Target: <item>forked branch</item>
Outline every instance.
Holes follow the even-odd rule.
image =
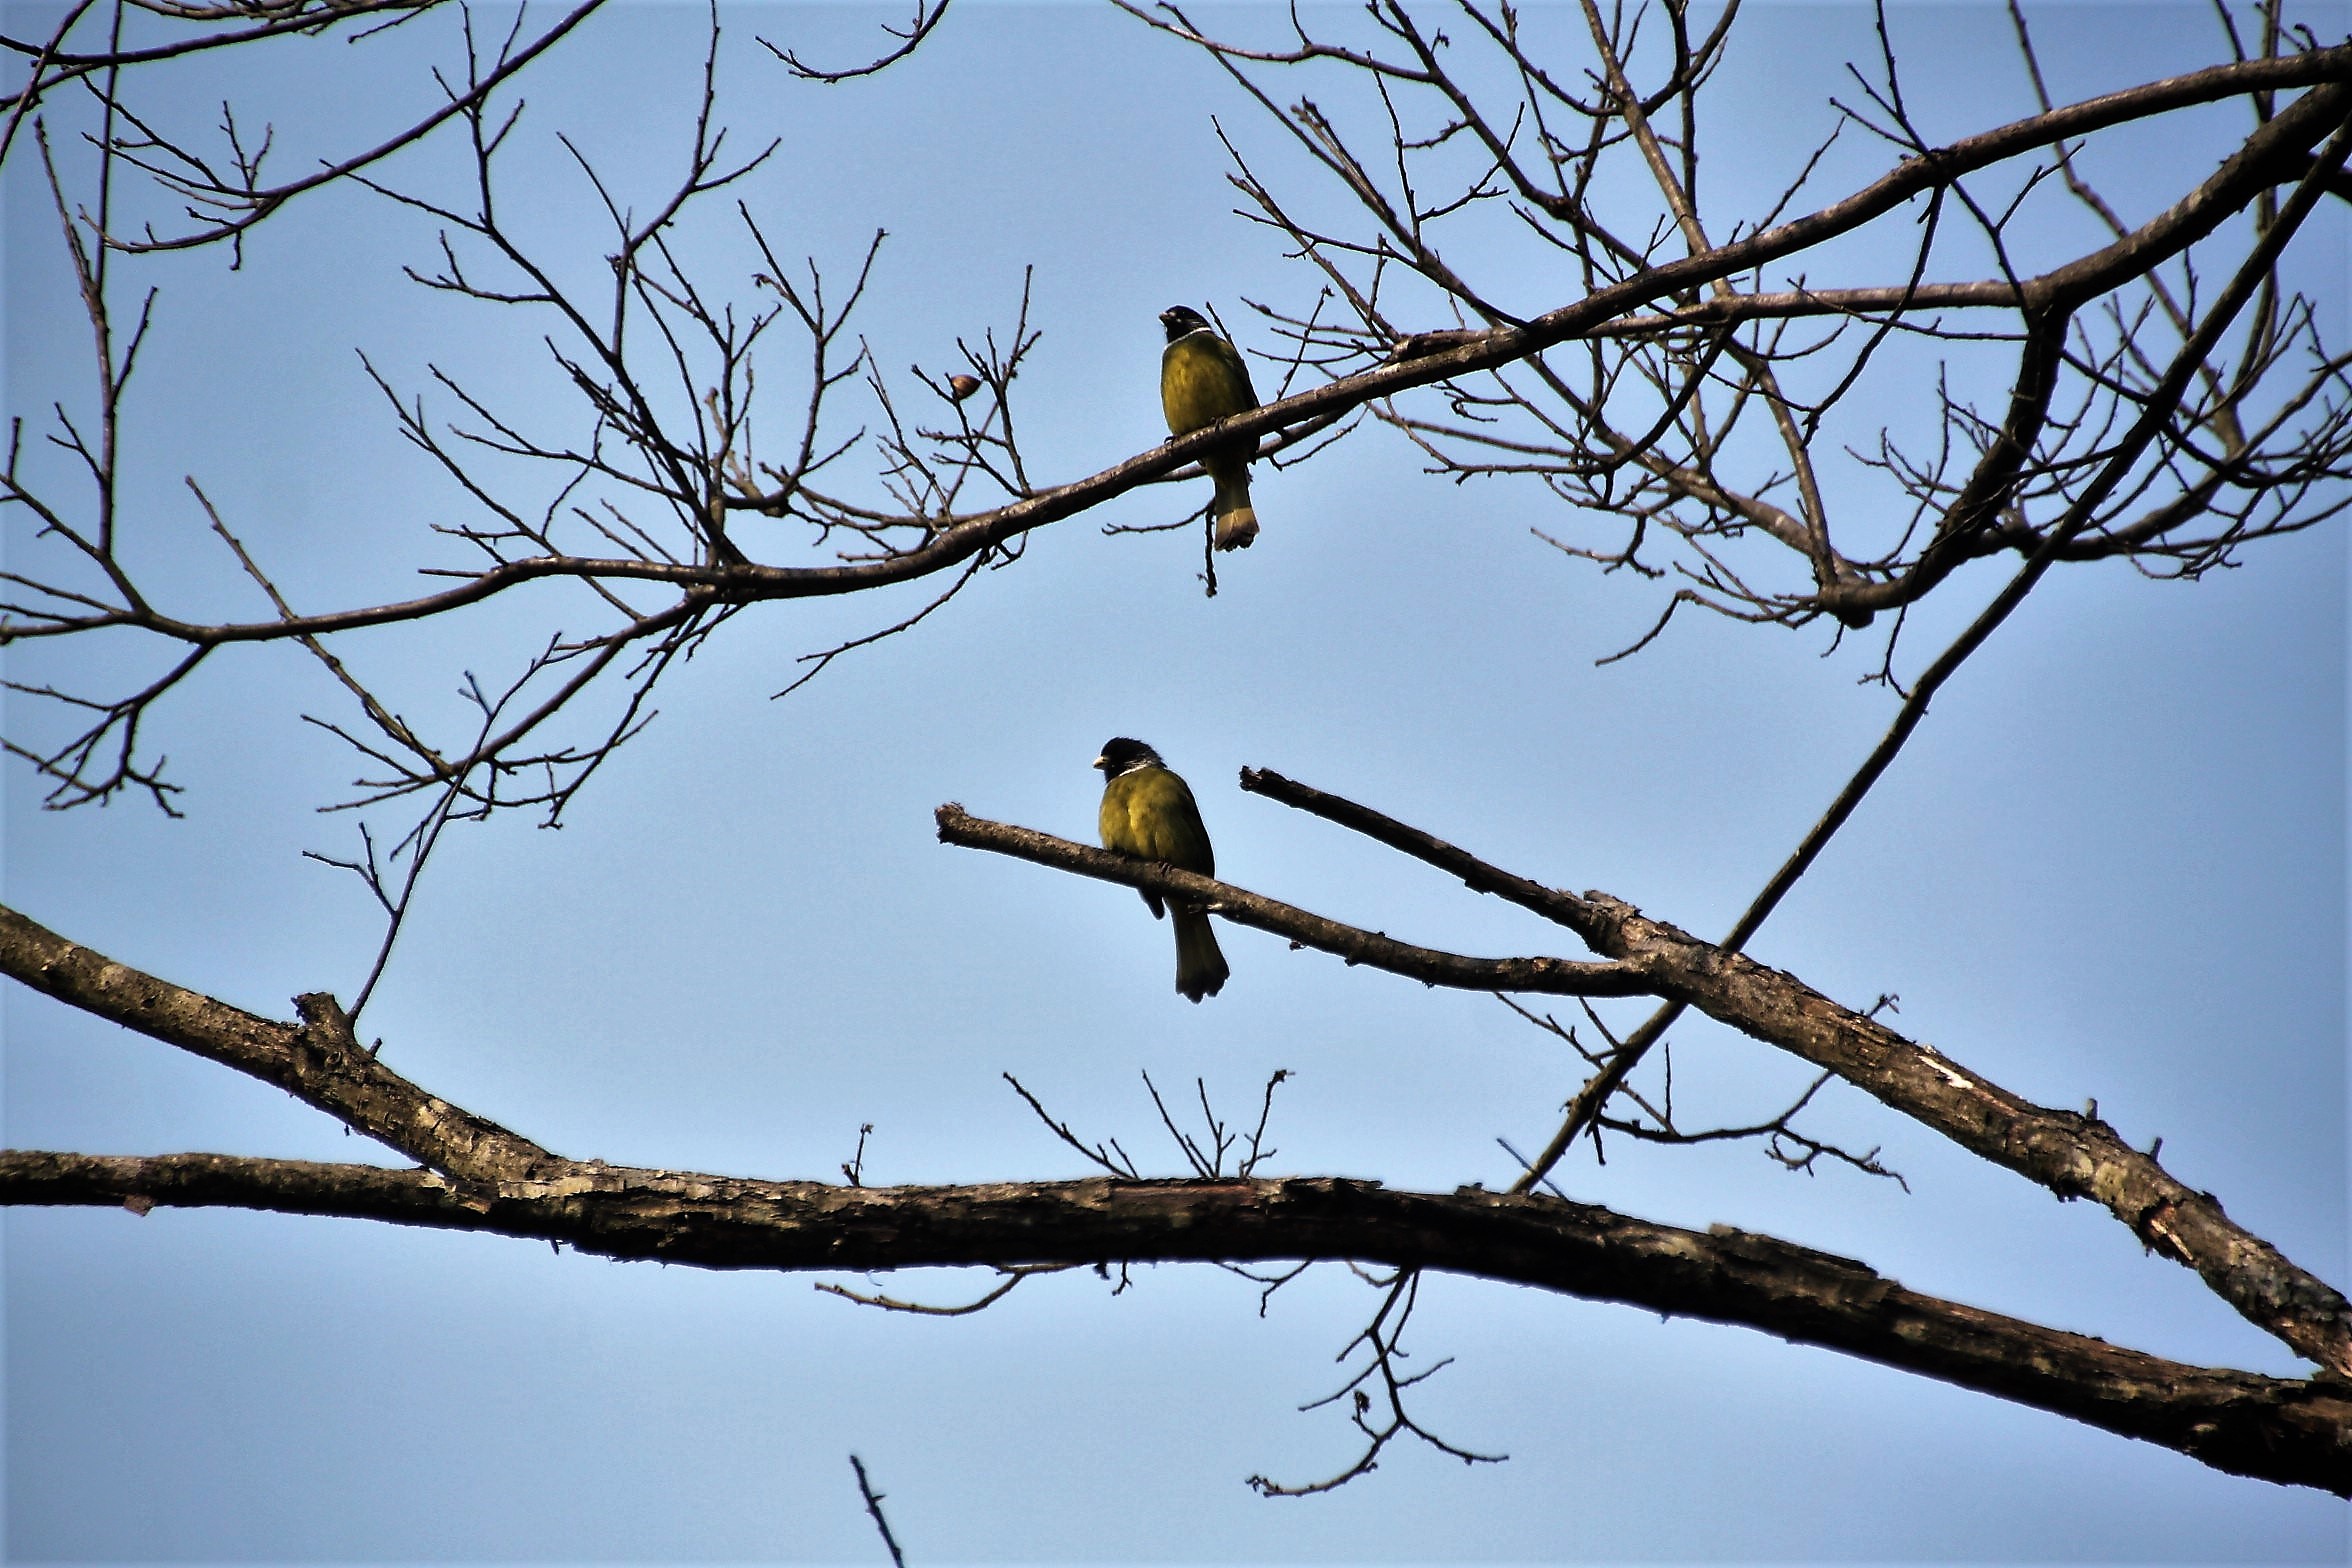
[[[1842,1006],[1792,976],[1653,919],[1604,892],[1571,895],[1546,888],[1368,808],[1255,769],[1243,773],[1244,786],[1343,823],[1460,878],[1474,890],[1495,892],[1571,931],[1608,961],[1596,964],[1553,958],[1478,959],[1394,941],[1207,877],[971,816],[955,804],[938,808],[941,841],[994,851],[1104,881],[1193,900],[1221,917],[1426,984],[1476,990],[1588,996],[1646,994],[1670,999],[1834,1074],[1979,1156],[2069,1199],[2094,1198],[2154,1251],[2192,1268],[2241,1315],[2323,1367],[2352,1378],[2352,1301],[2229,1219],[2216,1199],[2183,1183],[2095,1116],[2034,1105],[1925,1044],[1908,1040],[1867,1014]]]

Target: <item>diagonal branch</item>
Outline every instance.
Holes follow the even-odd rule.
[[[566,1162],[519,1135],[422,1090],[378,1061],[372,1051],[359,1045],[341,1005],[323,992],[295,998],[303,1022],[291,1024],[266,1019],[130,967],[62,937],[9,908],[0,907],[0,973],[77,1009],[270,1083],[403,1154],[472,1188],[530,1176]]]
[[[1244,772],[1242,786],[1351,828],[1565,926],[1675,1005],[1695,1007],[1715,1020],[1830,1071],[1979,1156],[2039,1183],[2063,1199],[2093,1197],[2152,1249],[2193,1269],[2241,1314],[2318,1364],[2352,1377],[2352,1301],[2228,1218],[2218,1200],[2177,1180],[2150,1155],[2133,1149],[2098,1117],[2039,1106],[1781,972],[1722,945],[1708,943],[1598,891],[1579,897],[1543,888],[1369,808],[1254,768]]]

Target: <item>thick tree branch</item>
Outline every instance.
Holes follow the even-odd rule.
[[[267,1082],[472,1189],[531,1176],[565,1163],[533,1142],[417,1088],[359,1045],[339,1004],[322,992],[296,998],[301,1024],[271,1021],[119,963],[50,931],[13,910],[0,906],[0,972],[73,1007]]]
[[[1583,334],[1629,311],[1744,273],[1851,231],[1954,179],[2027,151],[2149,116],[2258,89],[2272,81],[2303,86],[2352,83],[2352,43],[2302,54],[2215,67],[2080,102],[1948,144],[1902,164],[1868,186],[1807,216],[1700,253],[1663,263],[1518,326],[1498,327],[1470,335],[1462,342],[1295,395],[1215,428],[1230,434],[1256,434],[1338,404],[1342,396],[1349,405],[1507,364]],[[2272,179],[2295,178],[2292,154],[2318,141],[2333,124],[2333,104],[2296,126],[2301,145],[2283,133],[2264,142]],[[2261,81],[2239,79],[2239,72],[2254,72]]]
[[[2352,1388],[2332,1379],[2290,1380],[2191,1366],[1914,1292],[1853,1261],[1727,1227],[1700,1234],[1538,1195],[1393,1193],[1374,1183],[1334,1179],[1023,1183],[923,1188],[859,1188],[578,1164],[546,1182],[511,1184],[485,1205],[467,1202],[434,1173],[193,1154],[138,1158],[23,1152],[0,1155],[0,1203],[229,1207],[359,1218],[545,1240],[600,1256],[732,1269],[863,1270],[949,1265],[1348,1259],[1457,1273],[1762,1330],[2041,1408],[2187,1454],[2225,1472],[2352,1495]]]
[[[1246,769],[1241,786],[1346,826],[1553,921],[1642,976],[1659,994],[1830,1071],[1978,1155],[2041,1184],[2062,1199],[2095,1198],[2151,1249],[2192,1268],[2241,1314],[2321,1366],[2352,1377],[2352,1302],[2228,1218],[2216,1198],[2188,1187],[2094,1116],[2037,1106],[1946,1057],[1815,991],[1795,977],[1657,920],[1602,892],[1568,895],[1515,875],[1374,810],[1261,769]]]

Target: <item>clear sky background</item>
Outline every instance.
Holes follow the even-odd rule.
[[[1560,934],[1233,784],[1261,765],[1373,804],[1553,885],[1608,890],[1704,935],[1724,929],[1877,738],[1893,700],[1863,684],[1879,646],[1686,617],[1638,659],[1595,667],[1656,617],[1664,589],[1596,574],[1530,536],[1576,525],[1536,491],[1431,481],[1402,442],[1371,431],[1257,484],[1264,536],[1201,595],[1196,533],[1106,538],[1100,523],[1166,521],[1200,498],[1156,488],[1050,528],[934,618],[774,702],[800,655],[913,610],[927,593],[746,612],[663,688],[659,716],[549,833],[504,820],[450,838],[364,1027],[402,1074],[568,1155],[758,1176],[832,1178],[867,1122],[870,1183],[1056,1178],[1082,1173],[999,1079],[1010,1070],[1071,1124],[1176,1173],[1138,1071],[1241,1110],[1279,1067],[1275,1168],[1443,1190],[1514,1174],[1495,1138],[1539,1145],[1582,1066],[1489,998],[1436,992],[1225,927],[1232,984],[1197,1009],[1169,991],[1169,938],[1126,891],[935,843],[937,803],[1088,839],[1105,736],[1144,736],[1193,782],[1229,879],[1351,922],[1470,953],[1560,951]],[[6,1558],[23,1562],[879,1561],[845,1456],[866,1458],[913,1562],[2344,1561],[2344,1506],[1822,1350],[1474,1281],[1429,1280],[1411,1349],[1455,1362],[1422,1391],[1426,1423],[1509,1464],[1475,1469],[1405,1446],[1335,1497],[1264,1502],[1242,1478],[1313,1479],[1348,1462],[1354,1434],[1318,1398],[1373,1298],[1330,1267],[1273,1299],[1210,1268],[1142,1270],[1121,1296],[1087,1273],[1033,1282],[979,1318],[913,1321],[816,1294],[809,1278],[619,1265],[516,1242],[253,1214],[54,1210],[6,1214]],[[2057,571],[1944,696],[1913,747],[1752,950],[1850,1004],[1898,992],[1901,1027],[2036,1101],[2101,1113],[2301,1264],[2346,1283],[2345,544],[2341,525],[2250,550],[2243,569],[2179,586],[2119,566]],[[774,5],[727,11],[722,113],[742,146],[785,145],[743,192],[785,251],[846,275],[874,227],[889,229],[863,327],[884,367],[949,368],[952,340],[1009,323],[1029,265],[1043,341],[1017,387],[1033,475],[1076,478],[1159,441],[1157,311],[1212,302],[1248,341],[1243,296],[1303,306],[1314,284],[1233,207],[1211,118],[1297,181],[1276,134],[1206,61],[1105,7],[960,4],[914,59],[835,89],[791,82],[754,35],[839,63],[872,51],[895,9]],[[303,606],[403,593],[462,498],[397,436],[354,351],[431,404],[430,363],[553,431],[577,413],[530,320],[420,291],[399,270],[433,260],[428,223],[346,190],[272,220],[233,274],[217,250],[127,268],[163,292],[129,427],[135,550],[192,607],[255,614],[179,481],[192,473]],[[354,769],[300,713],[332,709],[298,652],[223,655],[154,721],[188,810],[45,813],[26,770],[6,773],[6,901],[98,951],[274,1017],[296,992],[357,986],[376,938],[359,886],[300,855],[353,848],[350,820],[316,815]],[[1672,1224],[1734,1223],[1861,1259],[1910,1286],[2188,1360],[2291,1373],[2293,1358],[2090,1204],[2067,1205],[1834,1085],[1810,1126],[1886,1157],[1912,1190],[1835,1168],[1790,1175],[1752,1149],[1579,1151],[1559,1175],[1571,1195]],[[4,1133],[14,1147],[379,1157],[280,1093],[9,990]],[[553,141],[565,131],[643,208],[684,153],[703,38],[694,8],[640,3],[601,17],[532,72],[509,191],[521,225],[579,278],[605,253],[595,201]],[[1747,15],[1714,106],[1726,224],[1799,164],[1873,44],[1865,8],[1777,5]],[[454,49],[446,15],[396,34],[398,67],[366,82],[256,54],[181,78],[186,128],[234,94],[305,158],[423,101]],[[20,158],[7,172],[8,405],[29,420],[88,385],[45,196]],[[1984,4],[1893,13],[1915,107],[1939,136],[2031,110],[2001,10]],[[2035,13],[2061,100],[2219,58],[2202,8],[2115,4]],[[503,669],[543,626],[544,600],[345,644],[412,714],[448,719],[459,671]],[[1768,1115],[1807,1075],[1754,1043],[1692,1023],[1676,1031],[1677,1104],[1695,1121]],[[2170,201],[2236,130],[2235,106],[2106,165],[2129,214]],[[2343,339],[2344,224],[2328,212],[2296,262]],[[685,241],[714,283],[748,297],[738,232],[714,202]],[[1988,593],[2004,567],[1962,579],[1913,624],[1913,661]],[[1880,154],[1849,147],[1817,186],[1824,200],[1867,178]],[[888,1288],[955,1301],[984,1282],[944,1274]],[[11,679],[49,679],[63,654],[11,652]],[[1563,303],[1572,282],[1528,273],[1527,303]],[[423,184],[446,156],[427,149],[391,172]],[[10,5],[12,35],[55,13]]]

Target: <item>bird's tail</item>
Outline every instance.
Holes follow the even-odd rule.
[[[1233,465],[1231,471],[1224,471],[1225,465],[1212,472],[1216,487],[1212,508],[1215,547],[1221,551],[1249,547],[1260,529],[1251,500],[1247,468],[1245,463]]]
[[[1172,905],[1170,909],[1176,942],[1176,990],[1195,1003],[1219,992],[1229,976],[1229,968],[1214,935],[1208,916],[1199,911]]]

